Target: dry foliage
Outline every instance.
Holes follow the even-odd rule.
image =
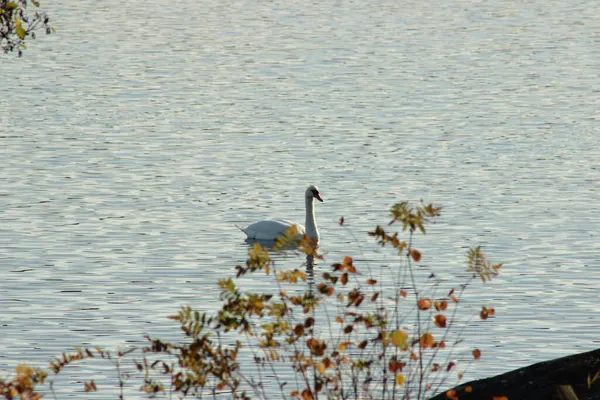
[[[268,250],[257,244],[249,249],[247,263],[236,267],[236,277],[219,280],[221,307],[213,316],[185,306],[171,318],[179,324],[186,339],[177,343],[147,336],[148,345],[117,353],[116,357],[101,349],[78,349],[50,362],[50,373],[57,374],[71,363],[94,357],[114,363],[119,373],[121,393],[126,377],[120,370],[121,362],[132,362],[143,379],[140,389],[151,397],[162,394],[175,398],[194,397],[201,398],[226,394],[228,398],[242,399],[275,397],[305,399],[401,399],[425,399],[459,380],[471,363],[481,358],[481,350],[462,348],[457,312],[460,298],[473,279],[479,278],[485,283],[496,275],[500,266],[489,263],[479,248],[471,249],[466,257],[469,277],[461,286],[440,291],[440,280],[432,273],[418,286],[414,264],[426,256],[413,246],[416,232],[425,233],[427,225],[440,215],[440,208],[429,205],[411,206],[404,201],[391,208],[392,224],[399,223],[406,237],[402,240],[399,232],[389,233],[379,225],[369,234],[382,246],[391,246],[401,256],[390,281],[385,282],[368,267],[347,256],[316,277],[313,263],[320,258],[316,244],[306,237],[295,248],[306,256],[307,264],[301,269],[279,270],[275,265]],[[36,398],[35,386],[44,382],[48,372],[19,367],[16,378],[2,382],[4,396],[8,398]],[[272,279],[268,294],[245,292],[236,285],[236,279],[255,273],[262,273],[261,279]],[[289,232],[276,243],[275,251],[290,247],[295,232]],[[482,306],[479,315],[483,321],[494,315],[494,308]],[[84,383],[84,391],[96,391],[94,380]],[[251,355],[252,363],[239,361],[241,352]],[[274,382],[269,389],[264,377],[267,373]],[[281,373],[286,367],[293,377]],[[448,399],[456,395],[447,391]],[[22,394],[30,397],[15,397]]]

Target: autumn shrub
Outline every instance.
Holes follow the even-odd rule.
[[[383,272],[347,256],[319,272],[318,263],[324,263],[316,243],[307,238],[294,245],[295,232],[288,232],[269,249],[257,243],[249,249],[247,263],[236,267],[235,277],[219,280],[221,308],[213,315],[186,307],[170,318],[177,322],[186,338],[176,343],[149,336],[147,346],[120,351],[114,356],[100,349],[81,349],[51,361],[50,373],[58,373],[72,362],[92,357],[100,357],[112,361],[118,369],[125,361],[134,365],[141,379],[140,389],[150,396],[191,397],[264,398],[335,399],[426,399],[460,380],[470,364],[481,357],[481,350],[465,348],[461,334],[464,320],[458,312],[462,296],[473,280],[490,281],[497,273],[501,265],[489,263],[479,247],[468,250],[466,264],[469,278],[458,286],[444,289],[436,274],[429,272],[424,278],[416,266],[424,255],[415,245],[418,233],[425,234],[429,224],[440,215],[440,208],[420,203],[415,206],[403,202],[392,206],[389,227],[378,226],[369,234],[380,246],[390,248],[398,260]],[[306,264],[293,269],[279,269],[271,257],[273,251],[283,251],[294,244],[293,249],[306,256]],[[240,277],[261,274],[272,280],[263,294],[245,291],[238,285]],[[481,306],[477,317],[487,319],[494,315],[494,308]],[[119,371],[120,392],[133,379]],[[85,391],[97,390],[92,379],[85,383]],[[400,226],[400,232],[388,232],[390,226]],[[447,391],[447,398],[455,398],[455,392]]]

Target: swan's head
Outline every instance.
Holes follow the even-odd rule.
[[[321,199],[319,191],[317,187],[313,185],[312,185],[308,187],[305,193],[306,198],[309,199],[315,198],[320,201],[323,202],[322,197]]]

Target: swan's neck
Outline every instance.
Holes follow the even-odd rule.
[[[305,202],[306,206],[306,218],[305,225],[306,233],[310,238],[314,238],[319,239],[319,232],[317,228],[314,211],[314,200],[311,196],[311,198],[306,198]]]

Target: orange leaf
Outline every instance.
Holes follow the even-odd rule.
[[[493,398],[491,399],[496,400],[509,400],[508,397],[502,396],[493,396]]]
[[[437,301],[434,302],[434,305],[437,311],[443,311],[447,309],[448,304],[446,300],[442,300],[441,302]]]
[[[418,250],[414,249],[410,249],[410,255],[412,259],[416,262],[420,262],[421,258],[421,254]]]
[[[342,216],[339,220],[339,225],[342,226],[343,226],[344,222],[344,217]]]
[[[464,389],[466,393],[471,393],[472,391],[473,390],[471,386],[466,386]]]
[[[348,273],[343,273],[340,279],[340,280],[342,284],[342,285],[346,285],[348,281]]]
[[[369,285],[375,285],[377,282],[378,281],[373,279],[369,279],[365,282]]]
[[[420,344],[422,348],[425,348],[432,347],[434,340],[433,336],[429,333],[425,333],[421,336],[420,340]]]
[[[401,297],[406,298],[407,294],[408,293],[404,290],[400,290],[400,293]]]
[[[418,360],[418,356],[413,352],[412,352],[410,358],[412,358],[410,359],[414,361]]]
[[[473,356],[475,360],[479,360],[481,356],[481,351],[478,349],[474,349],[472,352]]]
[[[336,317],[336,322],[341,324],[342,322],[343,324],[343,319],[339,316]]]
[[[353,265],[353,260],[351,257],[345,256],[343,260],[343,263],[342,270],[344,269],[350,273],[354,273],[356,272],[356,268]]]
[[[458,298],[457,300],[456,296],[452,296],[454,295],[450,296],[451,300],[455,303],[458,303]]]
[[[437,315],[432,319],[437,327],[444,328],[447,326],[447,320],[445,316],[441,314]]]
[[[313,396],[310,390],[306,389],[302,392],[302,399],[305,400],[313,400]]]
[[[431,308],[432,303],[431,299],[427,298],[423,298],[419,300],[417,305],[418,305],[419,310],[427,310],[430,308]]]

